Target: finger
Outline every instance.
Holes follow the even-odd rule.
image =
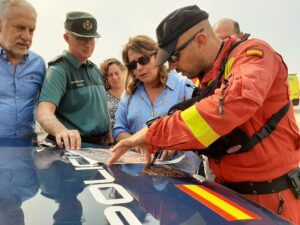
[[[75,132],[74,131],[70,131],[68,132],[70,143],[70,147],[71,149],[75,149],[75,145],[76,141]]]
[[[82,149],[81,148],[81,137],[78,131],[76,133],[76,144],[75,148],[78,150]]]
[[[145,152],[144,150],[145,160],[147,165],[150,165],[151,163],[151,155],[147,149]]]
[[[60,148],[64,148],[64,144],[62,140],[62,136],[61,135],[58,135],[54,138],[56,138],[56,142],[58,147]]]
[[[70,149],[70,142],[68,133],[64,133],[63,136],[63,140],[65,149]]]
[[[124,144],[124,140],[122,140],[119,142],[112,148],[111,149],[110,151],[112,152],[116,152],[119,148],[123,148],[125,145]]]
[[[118,150],[117,148],[110,159],[109,158],[108,165],[111,165],[118,161],[122,155],[123,155],[129,150],[126,148],[118,148]]]
[[[73,146],[71,142],[71,146],[73,150],[74,149],[79,150],[81,147],[81,138],[80,133],[76,130],[72,130],[72,136],[74,143],[74,144]]]

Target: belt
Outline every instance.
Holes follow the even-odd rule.
[[[266,194],[277,193],[283,190],[290,188],[290,186],[289,179],[287,174],[275,179],[262,182],[220,182],[220,183],[233,190],[241,194],[255,194],[253,195],[260,194]]]
[[[103,145],[108,145],[107,141],[106,136],[81,136],[81,138],[82,142],[94,144]],[[52,135],[48,134],[46,138],[47,138],[53,141],[56,141],[55,137]]]

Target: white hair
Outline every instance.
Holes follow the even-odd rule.
[[[24,0],[0,0],[0,19],[1,19],[5,20],[9,11],[11,7],[16,6],[22,6],[26,7],[31,10],[35,17],[37,17],[37,13],[35,9],[28,1]]]

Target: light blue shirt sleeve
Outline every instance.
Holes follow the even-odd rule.
[[[131,131],[127,128],[129,128],[129,125],[127,120],[128,110],[128,105],[130,100],[130,96],[128,95],[123,95],[120,100],[117,111],[116,110],[115,117],[115,124],[113,130],[113,137],[116,138],[119,133],[126,132],[130,133]]]

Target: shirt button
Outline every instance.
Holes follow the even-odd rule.
[[[18,112],[17,116],[21,116],[20,115]]]
[[[19,96],[14,97],[17,99],[19,99]]]

